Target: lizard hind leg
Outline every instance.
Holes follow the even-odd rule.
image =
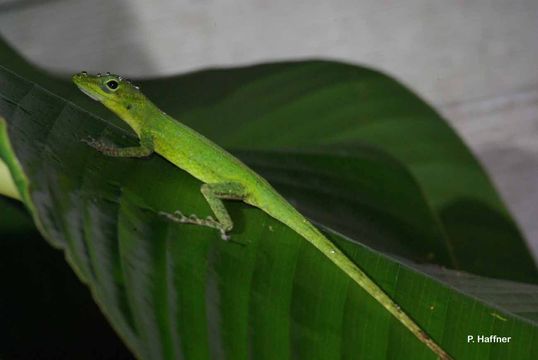
[[[194,215],[186,216],[178,211],[172,214],[162,212],[161,214],[174,221],[181,223],[198,225],[210,227],[219,230],[223,240],[228,240],[231,238],[227,233],[233,229],[233,222],[222,200],[224,199],[231,200],[244,200],[247,194],[245,189],[240,183],[227,182],[222,183],[206,184],[201,185],[201,191],[212,211],[214,213],[215,219],[210,216],[205,219],[201,219]]]

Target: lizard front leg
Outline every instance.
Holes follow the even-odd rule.
[[[222,199],[233,200],[244,200],[247,195],[245,188],[241,184],[232,182],[223,182],[225,183],[205,184],[201,185],[201,191],[208,203],[215,216],[216,220],[211,217],[204,219],[200,219],[194,215],[188,216],[183,215],[179,210],[173,214],[161,212],[161,214],[172,220],[180,223],[200,225],[210,227],[219,230],[223,240],[228,240],[231,238],[227,233],[233,229],[233,222],[223,203]]]
[[[115,157],[146,157],[150,155],[154,152],[153,140],[151,136],[147,134],[142,133],[140,137],[140,145],[131,147],[119,147],[108,145],[101,141],[96,140],[92,138],[84,139],[82,141],[103,154],[108,156]]]

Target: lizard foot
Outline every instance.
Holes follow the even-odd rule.
[[[222,240],[229,240],[230,236],[226,232],[226,231],[218,221],[209,216],[204,219],[202,219],[193,214],[189,216],[185,215],[179,211],[176,211],[172,214],[164,212],[160,212],[159,214],[164,216],[173,221],[184,224],[191,224],[204,226],[212,228],[219,230]]]
[[[106,151],[114,150],[114,148],[109,146],[104,142],[99,140],[97,140],[90,136],[89,136],[85,138],[80,140],[80,141],[85,143],[91,147],[101,152]]]

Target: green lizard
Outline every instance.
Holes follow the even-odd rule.
[[[223,203],[222,199],[239,200],[256,207],[288,226],[310,242],[383,306],[420,340],[424,343],[441,359],[450,359],[449,355],[432,339],[371,279],[313,225],[279,194],[267,181],[232,155],[197,132],[167,115],[142,94],[136,86],[116,75],[90,75],[83,72],[73,76],[74,83],[86,94],[95,100],[99,101],[116,114],[132,128],[139,138],[140,146],[119,148],[107,145],[94,139],[86,140],[89,145],[106,155],[117,157],[145,157],[155,152],[204,183],[201,187],[201,191],[213,212],[215,218],[200,219],[195,216],[185,216],[179,211],[173,214],[161,213],[170,219],[182,223],[188,223],[207,226],[217,229],[225,240],[229,239],[228,232],[233,228],[233,223]]]

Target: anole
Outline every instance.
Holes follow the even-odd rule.
[[[396,318],[421,341],[425,344],[441,359],[450,359],[449,355],[366,274],[289,203],[263,178],[238,159],[202,135],[166,114],[148,99],[136,86],[116,75],[89,75],[85,71],[73,76],[74,83],[87,95],[103,104],[129,125],[139,138],[139,146],[122,148],[111,146],[93,139],[85,140],[88,144],[105,155],[116,157],[146,157],[155,152],[202,182],[201,191],[216,218],[201,219],[193,215],[186,217],[181,212],[161,214],[174,221],[206,226],[217,229],[223,239],[229,240],[229,233],[233,227],[233,222],[224,205],[223,200],[239,200],[256,207],[288,226],[307,240],[334,263]]]

